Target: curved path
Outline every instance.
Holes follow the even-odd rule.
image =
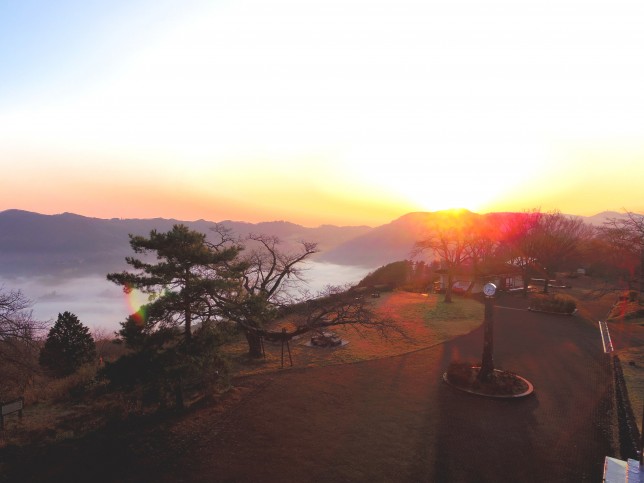
[[[499,299],[495,313],[495,366],[519,373],[535,385],[535,395],[522,400],[500,401],[463,394],[441,383],[441,374],[452,359],[480,359],[483,333],[480,329],[440,346],[399,357],[356,364],[282,373],[274,377],[240,405],[216,434],[205,428],[197,437],[198,443],[190,455],[167,468],[168,481],[182,475],[205,481],[410,481],[463,482],[601,481],[604,456],[612,454],[612,381],[607,357],[603,353],[596,325],[575,317],[547,315],[520,310],[524,300],[509,298]]]
[[[154,429],[158,443],[150,435],[110,441],[99,459],[90,445],[74,449],[74,453],[60,451],[55,459],[60,464],[47,470],[47,478],[90,476],[93,481],[348,482],[560,482],[601,481],[604,455],[616,455],[613,442],[612,382],[608,358],[603,352],[596,324],[579,318],[541,314],[522,310],[523,299],[508,297],[499,299],[495,313],[495,366],[516,372],[533,382],[536,394],[520,400],[495,400],[462,393],[441,382],[441,376],[452,359],[479,361],[482,345],[482,329],[441,345],[402,356],[347,365],[297,370],[250,378],[239,383],[248,388],[241,401],[222,415],[209,408],[196,411],[177,423]],[[75,460],[75,470],[71,470],[65,460]]]

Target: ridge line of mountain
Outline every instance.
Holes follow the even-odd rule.
[[[160,218],[146,219],[96,218],[70,213],[47,215],[24,210],[12,209],[0,211],[0,276],[63,274],[78,276],[88,273],[104,273],[125,268],[125,257],[131,255],[128,234],[146,235],[153,229],[164,231],[171,229],[174,224],[181,223],[208,235],[217,222],[228,228],[237,236],[243,237],[251,233],[260,233],[280,238],[284,252],[296,250],[302,240],[317,242],[320,252],[313,257],[314,261],[374,269],[387,263],[410,258],[414,242],[422,238],[425,228],[433,217],[443,216],[456,210],[407,213],[385,224],[374,227],[323,225],[313,228],[285,221],[252,223],[227,220],[215,222],[205,220],[187,221]],[[616,212],[604,212],[583,219],[600,225],[603,218],[621,216]],[[478,216],[503,216],[504,213],[474,213],[468,210],[460,210]]]

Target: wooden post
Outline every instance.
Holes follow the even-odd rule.
[[[290,365],[292,368],[293,364],[290,347],[289,341],[287,338],[286,343],[289,357]],[[285,331],[287,329],[283,329],[285,333]]]
[[[285,367],[284,366],[284,345],[286,344],[287,349],[289,357],[290,365],[292,368],[293,364],[288,337],[286,332],[286,328],[283,328],[282,330],[281,343],[282,341],[281,348],[281,368]]]

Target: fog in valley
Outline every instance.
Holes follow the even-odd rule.
[[[77,315],[83,324],[93,329],[98,328],[111,332],[118,330],[119,324],[141,304],[145,302],[145,298],[125,295],[120,287],[106,280],[106,275],[95,274],[76,277],[71,277],[48,275],[12,277],[0,277],[0,286],[7,290],[21,290],[33,303],[33,316],[39,320],[55,320],[59,312],[69,311]],[[306,280],[300,287],[314,293],[321,290],[328,285],[338,285],[353,284],[358,282],[371,270],[361,267],[315,262],[308,262],[303,275]]]

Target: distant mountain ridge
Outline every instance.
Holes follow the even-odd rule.
[[[205,234],[211,234],[215,224],[224,226],[237,236],[244,237],[250,233],[271,235],[282,239],[284,250],[295,250],[299,241],[316,241],[321,251],[313,259],[322,262],[376,268],[387,263],[409,258],[415,242],[427,235],[427,227],[445,212],[419,212],[406,214],[391,222],[377,227],[323,225],[316,228],[309,228],[285,221],[251,223],[227,220],[217,223],[205,220],[187,221],[160,218],[148,219],[98,219],[69,213],[46,215],[20,210],[0,211],[0,277],[49,275],[66,276],[80,276],[90,274],[103,274],[125,268],[125,257],[132,255],[127,234],[147,235],[151,230],[168,231],[174,224],[181,223]],[[619,218],[626,215],[615,212],[605,212],[583,219],[591,224],[600,225],[608,218]],[[468,212],[470,216],[503,218],[504,213],[489,213],[484,215]]]
[[[125,269],[125,257],[132,255],[128,234],[148,235],[151,230],[168,231],[175,224],[183,224],[206,235],[215,234],[212,230],[217,224],[229,229],[234,236],[244,237],[251,233],[275,236],[281,240],[285,250],[295,250],[300,241],[316,241],[321,251],[329,250],[335,246],[371,230],[369,226],[352,226],[342,227],[325,225],[315,228],[308,228],[285,221],[265,222],[255,224],[228,220],[217,223],[205,220],[187,221],[160,218],[148,219],[105,219],[86,217],[70,213],[46,215],[20,210],[8,210],[0,212],[0,275],[5,277],[49,274],[77,276]]]

